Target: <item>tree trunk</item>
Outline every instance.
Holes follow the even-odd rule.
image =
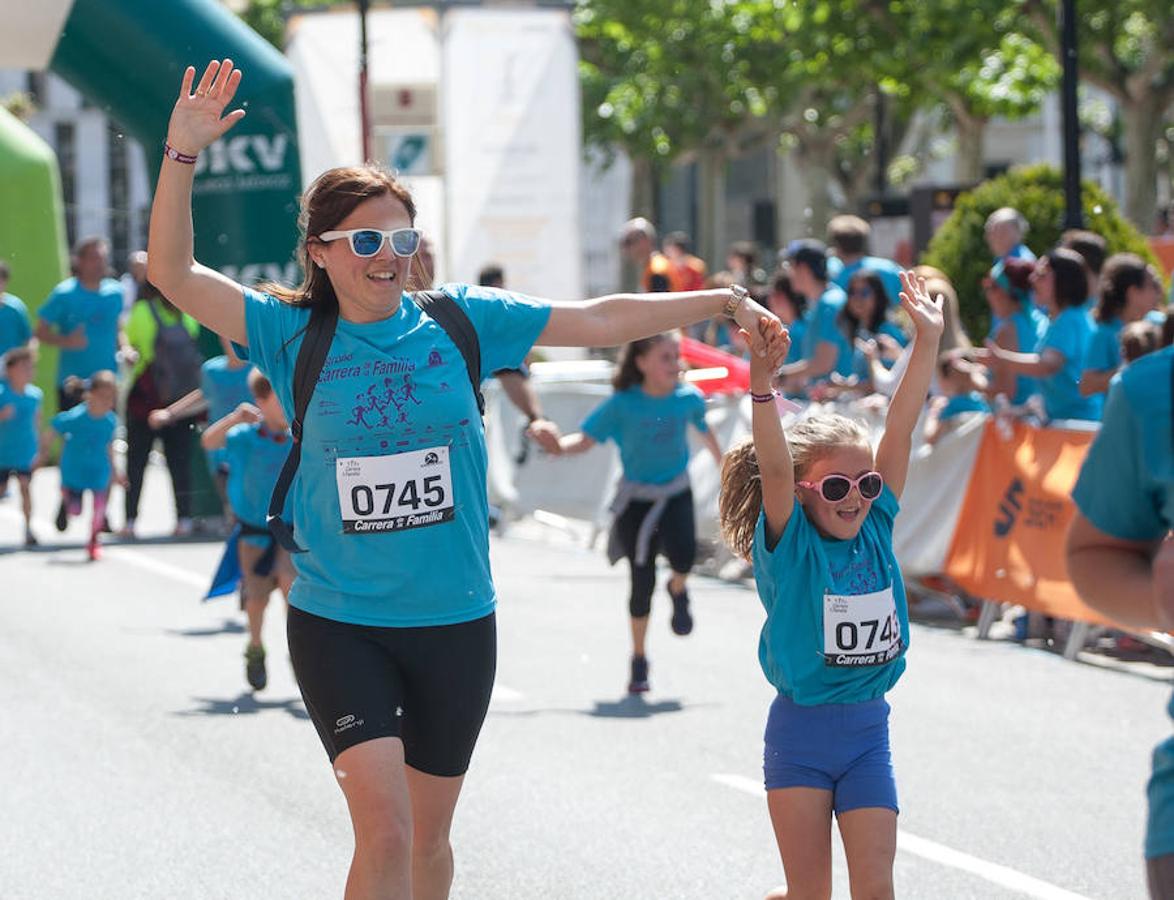
[[[727,162],[725,154],[721,148],[705,147],[698,155],[699,204],[697,246],[698,252],[712,271],[724,269],[727,246],[726,176]]]
[[[800,170],[801,178],[806,190],[805,218],[808,235],[815,236],[822,240],[833,211],[831,195],[831,186],[833,181],[834,149],[832,141],[819,138],[801,138],[794,156]]]
[[[1125,156],[1125,214],[1143,233],[1148,234],[1153,227],[1155,214],[1158,171],[1156,144],[1163,125],[1163,118],[1158,99],[1151,94],[1138,101],[1122,101],[1121,110],[1124,132]]]
[[[984,172],[984,135],[988,119],[971,115],[952,104],[958,141],[958,150],[955,162],[955,179],[959,185],[973,185],[983,180]]]
[[[656,205],[655,193],[657,188],[656,172],[650,161],[645,157],[632,158],[631,181],[630,212],[632,217],[642,216],[651,220],[655,223]]]

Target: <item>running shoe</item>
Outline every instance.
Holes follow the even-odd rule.
[[[689,598],[687,590],[683,589],[677,594],[669,586],[668,591],[673,603],[673,611],[671,619],[671,628],[675,635],[682,636],[690,634],[693,628],[693,619],[689,607]]]
[[[66,502],[63,498],[61,502],[55,518],[55,527],[60,532],[64,532],[68,526],[68,511]]]
[[[25,531],[25,540],[24,542],[26,547],[32,547],[39,546],[39,541],[31,530]]]
[[[87,554],[90,561],[98,561],[101,557],[101,550],[100,545],[96,537],[91,539],[87,545]]]
[[[246,666],[245,670],[247,683],[255,690],[263,690],[267,684],[267,674],[265,660],[265,651],[263,647],[250,645],[246,649],[245,654]]]
[[[649,678],[649,664],[647,658],[643,656],[633,656],[631,660],[631,674],[628,689],[629,694],[637,694],[646,692],[650,689]]]

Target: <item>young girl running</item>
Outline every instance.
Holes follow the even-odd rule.
[[[909,629],[903,580],[892,549],[892,531],[906,477],[914,427],[927,395],[943,327],[941,299],[930,300],[923,280],[903,271],[901,302],[916,328],[907,368],[893,397],[875,458],[864,426],[839,415],[812,416],[783,431],[773,399],[768,368],[752,360],[753,439],[730,450],[724,461],[719,509],[723,532],[732,549],[753,563],[758,591],[768,616],[760,637],[760,664],[777,691],[766,725],[764,770],[769,809],[786,876],[789,898],[831,896],[830,816],[836,816],[847,854],[852,896],[891,897],[898,805],[889,747],[887,694],[904,671]]]
[[[644,648],[652,595],[656,584],[655,560],[662,545],[673,571],[666,588],[673,602],[672,629],[676,635],[688,635],[693,627],[686,584],[696,553],[693,499],[688,474],[689,452],[686,431],[690,423],[700,432],[709,451],[720,465],[721,451],[705,420],[705,401],[698,389],[680,382],[679,342],[673,335],[661,334],[625,345],[613,383],[616,392],[587,417],[580,433],[564,436],[560,442],[564,453],[579,453],[611,438],[619,446],[624,475],[611,507],[614,517],[608,550],[612,563],[625,556],[629,559],[631,586],[629,605],[633,651],[630,667],[629,693],[649,691],[649,665]]]
[[[118,423],[113,411],[117,397],[117,386],[114,372],[102,370],[95,373],[86,383],[82,403],[65,412],[57,414],[51,421],[52,429],[65,438],[60,462],[62,502],[56,521],[57,531],[65,531],[70,517],[80,515],[84,491],[90,491],[93,499],[93,513],[87,551],[91,561],[100,558],[99,535],[104,521],[109,488],[114,471],[112,451],[112,440]],[[71,377],[64,386],[67,391],[76,390],[78,379]],[[125,486],[125,478],[115,475],[114,480]]]
[[[40,388],[32,383],[35,359],[33,350],[25,346],[19,346],[8,351],[3,357],[5,380],[0,381],[0,491],[6,490],[11,476],[15,475],[18,481],[25,524],[25,546],[35,546],[38,542],[31,528],[31,473],[36,464],[43,394]]]

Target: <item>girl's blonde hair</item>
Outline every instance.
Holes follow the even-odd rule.
[[[762,489],[756,450],[750,437],[730,449],[723,458],[719,499],[719,520],[723,537],[729,547],[740,557],[749,560],[755,532],[762,507]],[[793,463],[795,481],[799,480],[813,463],[839,448],[849,446],[871,446],[867,429],[859,422],[838,414],[809,416],[794,424],[785,432]]]

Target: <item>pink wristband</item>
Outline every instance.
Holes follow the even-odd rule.
[[[773,401],[777,397],[777,392],[773,391],[766,394],[759,394],[751,391],[750,394],[753,403],[765,403]]]
[[[197,160],[198,155],[189,155],[182,153],[165,141],[163,145],[164,147],[164,154],[168,159],[185,164],[194,164]]]

